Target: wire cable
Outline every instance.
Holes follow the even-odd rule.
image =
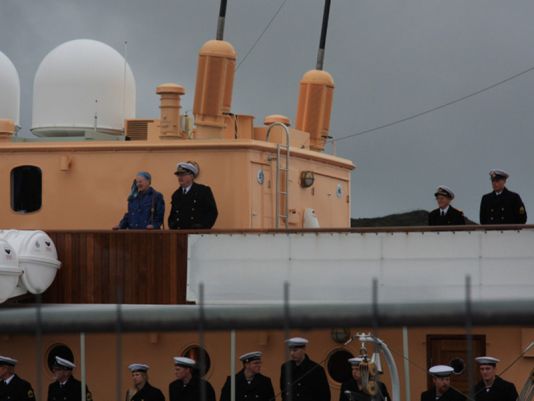
[[[367,129],[348,135],[339,138],[331,139],[326,142],[337,142],[359,136],[380,130],[408,121],[439,110],[463,101],[483,93],[526,74],[534,70],[534,66],[529,68],[491,85],[477,91],[461,97],[412,115],[372,128]]]
[[[272,24],[284,6],[286,4],[287,0],[283,0],[283,1],[261,33],[253,44],[245,54],[241,61],[237,64],[236,71],[237,71],[242,64],[252,52],[263,36],[265,34]]]

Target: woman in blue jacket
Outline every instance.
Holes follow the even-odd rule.
[[[114,229],[160,229],[162,225],[165,211],[165,207],[163,195],[151,187],[151,175],[147,172],[142,171],[137,174],[131,188],[131,192],[128,198],[128,209],[118,226],[115,226]]]

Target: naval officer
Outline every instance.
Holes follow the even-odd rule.
[[[463,214],[460,210],[456,209],[450,205],[455,196],[453,191],[449,187],[442,185],[438,186],[434,195],[438,204],[438,208],[429,213],[429,225],[433,226],[456,225],[465,225],[465,219]]]
[[[378,401],[391,401],[387,388],[384,383],[377,381],[377,392],[376,396],[372,396],[366,392],[363,386],[361,374],[360,365],[365,359],[362,357],[349,358],[348,361],[351,365],[352,378],[349,380],[343,383],[341,387],[339,401],[370,401],[374,399]]]
[[[262,364],[262,353],[258,351],[253,351],[240,356],[240,359],[243,364],[243,368],[240,372],[236,374],[235,381],[235,387],[236,397],[235,401],[275,401],[275,396],[273,386],[270,378],[265,376],[260,373]],[[229,375],[221,391],[221,397],[220,401],[230,401],[231,391],[231,380]]]
[[[30,383],[20,378],[14,371],[16,366],[17,360],[6,356],[0,356],[0,401],[35,401],[34,393]]]
[[[480,210],[480,224],[525,224],[527,220],[527,212],[519,194],[508,190],[505,185],[509,174],[502,170],[494,169],[489,172],[491,180],[493,191],[483,196],[481,201]]]
[[[175,175],[177,175],[180,187],[172,194],[171,211],[168,220],[169,229],[209,229],[214,225],[218,215],[216,203],[210,187],[194,182],[199,173],[199,168],[197,163],[189,161],[187,162],[179,162],[177,165]]]
[[[432,367],[427,371],[432,377],[433,384],[432,388],[426,391],[421,394],[421,401],[465,401],[465,396],[451,387],[450,384],[450,377],[454,371],[452,367],[445,365],[437,365]]]
[[[516,401],[518,397],[518,393],[514,384],[503,379],[496,374],[496,364],[500,361],[497,358],[489,356],[476,357],[475,359],[479,366],[480,373],[482,380],[474,386],[475,401]]]
[[[55,377],[55,381],[49,385],[48,392],[48,401],[81,401],[81,382],[73,377],[72,372],[76,366],[72,361],[56,356],[52,369]],[[86,385],[86,401],[92,401],[92,395]]]
[[[176,380],[169,384],[169,401],[215,401],[215,393],[213,388],[209,382],[201,378],[199,372],[196,368],[196,362],[192,359],[185,357],[174,357],[175,373]],[[205,390],[205,400],[201,400],[202,388],[203,386]]]
[[[311,360],[306,353],[307,339],[299,337],[294,337],[286,341],[289,351],[290,360],[281,365],[280,384],[281,392],[283,401],[287,401],[290,399],[293,401],[330,401],[331,396],[329,387],[325,372],[322,366]],[[290,377],[286,376],[288,368],[290,372]],[[291,398],[287,395],[291,392]]]
[[[126,401],[165,401],[164,396],[160,389],[153,387],[148,380],[148,372],[149,366],[141,363],[133,363],[128,366],[132,376],[133,387],[127,391],[126,397]]]

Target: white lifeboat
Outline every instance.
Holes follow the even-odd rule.
[[[22,271],[19,265],[18,259],[15,251],[11,245],[7,241],[0,239],[0,303],[1,303],[13,296],[21,275],[22,275]]]
[[[0,232],[0,238],[8,242],[15,251],[18,257],[19,268],[23,271],[20,277],[20,286],[22,290],[26,290],[33,294],[39,294],[44,292],[52,283],[61,264],[57,256],[57,251],[53,242],[49,236],[42,231],[37,230],[33,231],[25,230],[6,230]]]

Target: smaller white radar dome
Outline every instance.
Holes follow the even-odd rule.
[[[85,131],[95,129],[101,132],[119,134],[123,131],[124,119],[135,118],[135,81],[132,71],[123,56],[107,44],[93,40],[81,39],[64,43],[51,51],[42,61],[37,70],[34,81],[32,133],[39,136],[82,136]]]
[[[0,119],[9,119],[14,121],[19,126],[20,98],[20,82],[18,73],[15,67],[9,58],[4,53],[0,52]]]

